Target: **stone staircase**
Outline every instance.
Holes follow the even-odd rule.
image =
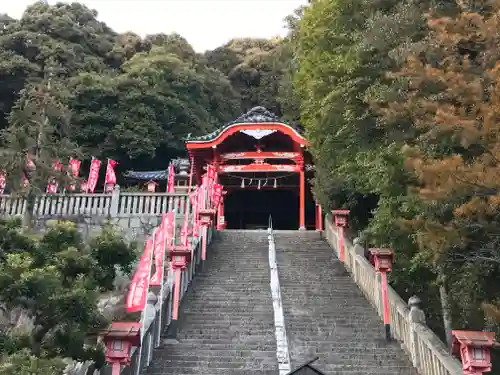
[[[278,371],[273,311],[270,288],[267,231],[228,231],[219,233],[208,253],[208,258],[203,271],[198,273],[181,304],[179,327],[176,340],[163,338],[163,344],[154,352],[154,359],[146,373],[152,375],[169,375],[192,374],[215,375],[276,375]]]
[[[318,356],[319,360],[313,366],[329,375],[364,375],[369,374],[392,375],[417,375],[415,370],[398,343],[386,343],[383,325],[372,306],[370,305],[327,243],[316,232],[276,231],[275,236],[278,268],[281,287],[281,293],[291,361],[293,369]]]

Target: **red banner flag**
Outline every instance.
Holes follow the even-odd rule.
[[[50,177],[49,180],[46,191],[47,194],[56,194],[58,189],[59,184],[58,183],[55,177]],[[52,169],[57,172],[61,172],[62,168],[62,164],[60,162],[56,161],[52,163]]]
[[[31,170],[35,168],[35,164],[32,159],[28,156],[27,155],[26,163],[26,167]]]
[[[162,271],[164,267],[165,255],[166,248],[170,248],[171,242],[173,235],[172,231],[174,222],[174,215],[171,211],[164,215],[163,215],[161,224],[155,234],[155,245],[154,250],[155,268],[155,272],[151,280],[151,286],[158,286],[162,285],[164,279]]]
[[[89,175],[87,183],[86,190],[87,192],[94,193],[98,180],[99,176],[99,172],[101,164],[101,161],[97,159],[92,159]]]
[[[6,177],[5,173],[0,172],[0,194],[4,194],[5,189],[6,185]]]
[[[200,237],[199,236],[199,214],[201,207],[202,209],[202,204],[204,192],[203,186],[201,186],[197,188],[196,192],[196,196],[194,204],[194,215],[193,236],[196,238]]]
[[[162,224],[158,227],[155,233],[154,250],[154,254],[155,272],[151,280],[150,286],[160,286],[163,281],[162,278],[162,270],[164,266],[165,242],[165,234],[164,236],[165,229],[164,224],[162,219]]]
[[[183,225],[181,231],[181,244],[186,247],[189,245],[188,239],[189,233],[189,216],[187,213],[187,209],[186,212],[184,216],[184,220]]]
[[[174,193],[175,191],[175,172],[173,163],[171,163],[169,167],[168,177],[167,184],[167,193]]]
[[[147,302],[147,296],[150,284],[151,262],[151,257],[153,249],[153,240],[147,240],[145,247],[144,252],[140,259],[138,267],[132,279],[126,301],[126,312],[136,312],[143,311]]]
[[[24,174],[23,174],[21,182],[21,184],[23,188],[27,188],[29,185],[29,181],[26,175]]]
[[[70,159],[69,165],[72,176],[72,177],[76,178],[79,176],[79,172],[81,164],[81,161],[74,159]]]
[[[218,207],[220,203],[223,191],[223,186],[219,184],[214,184],[213,194],[212,199],[213,208],[218,209]]]
[[[110,159],[108,159],[108,161],[106,171],[105,182],[105,186],[110,186],[111,184],[112,188],[116,183],[117,179],[116,180],[116,175],[114,170],[115,166],[119,163],[114,160]]]
[[[171,210],[166,216],[164,225],[165,231],[164,230],[165,241],[167,245],[167,249],[172,249],[173,247],[173,241],[175,233],[175,218],[174,214]]]
[[[72,178],[76,179],[78,178],[81,164],[81,162],[75,159],[70,159],[69,164],[69,168],[68,173]],[[75,191],[76,187],[77,186],[73,183],[72,182],[68,188],[68,190],[73,191]]]

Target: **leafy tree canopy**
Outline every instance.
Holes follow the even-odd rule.
[[[97,307],[100,293],[113,290],[113,283],[118,269],[126,273],[131,272],[131,265],[136,257],[135,248],[128,245],[111,229],[107,228],[87,245],[84,244],[74,224],[67,222],[54,224],[43,236],[31,236],[22,232],[20,222],[1,219],[0,224],[0,303],[8,312],[18,308],[33,322],[32,330],[26,332],[26,327],[6,326],[0,328],[0,351],[4,357],[1,374],[15,373],[12,367],[18,371],[28,371],[29,365],[46,369],[60,366],[49,359],[65,357],[81,360],[95,359],[102,364],[102,349],[96,345],[95,336],[108,323]]]

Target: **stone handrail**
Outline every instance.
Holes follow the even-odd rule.
[[[86,193],[68,194],[42,194],[36,197],[34,207],[34,218],[47,217],[95,216],[110,217],[158,216],[175,208],[179,209],[182,213],[186,204],[186,193],[160,193],[138,192],[121,192],[118,186],[114,191],[109,193],[100,193],[90,194]],[[0,216],[21,216],[25,214],[27,206],[25,198],[12,195],[0,195]]]
[[[173,289],[175,285],[175,278],[173,273],[170,273],[166,281],[165,289],[166,291],[163,303],[160,303],[159,296],[150,291],[148,297],[148,304],[144,312],[146,320],[144,326],[142,350],[134,348],[132,352],[131,361],[131,365],[122,369],[121,375],[141,375],[153,360],[154,350],[162,344],[161,337],[163,333],[167,330],[172,320],[173,303]],[[182,273],[180,290],[182,299],[187,291],[196,273],[197,266],[202,262],[201,257],[201,241],[197,241],[193,248],[193,260]],[[111,368],[106,366],[98,372],[92,375],[111,375]],[[208,243],[212,241],[213,232],[209,229],[208,236]]]
[[[420,374],[427,375],[463,375],[461,362],[449,354],[444,344],[425,324],[425,317],[422,311],[416,306],[409,308],[399,295],[389,286],[389,299],[391,330],[393,338],[397,340],[410,358],[413,364]],[[345,238],[345,266],[365,296],[376,310],[381,318],[383,317],[383,308],[381,299],[380,280],[374,268],[364,255],[364,247]],[[327,215],[325,222],[325,228],[324,232],[326,239],[332,248],[338,253],[338,233],[332,222],[331,215]]]
[[[142,313],[142,319],[144,319],[142,335],[142,348],[132,347],[131,360],[130,366],[122,367],[121,375],[138,375],[142,374],[152,361],[155,349],[162,345],[161,337],[168,328],[172,320],[173,302],[173,292],[175,285],[175,278],[173,273],[169,271],[165,281],[163,301],[160,301],[160,296],[159,291],[154,292],[150,289],[146,308]],[[181,301],[188,289],[196,273],[197,266],[201,264],[201,241],[197,239],[191,244],[192,250],[192,261],[182,273],[181,279],[180,296]],[[93,362],[87,362],[83,363],[74,363],[67,368],[63,375],[112,375],[112,369],[107,364],[99,370],[94,370]],[[210,244],[213,237],[213,228],[209,228],[208,232],[207,243]]]

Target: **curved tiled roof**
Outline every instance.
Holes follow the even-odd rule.
[[[285,125],[290,126],[282,121],[280,118],[273,113],[262,106],[258,106],[253,108],[246,113],[234,120],[230,122],[210,133],[202,136],[193,137],[189,134],[185,139],[186,142],[209,142],[215,139],[229,127],[235,124],[239,124],[266,123],[281,123]],[[302,134],[302,130],[295,127],[292,127],[297,133]]]
[[[138,180],[142,180],[146,181],[153,180],[167,180],[168,178],[168,170],[152,171],[134,171],[130,170],[125,172],[124,177],[131,179]]]
[[[168,179],[169,170],[167,168],[166,170],[150,171],[134,171],[130,170],[125,172],[124,177],[130,179],[147,181],[151,180],[155,180],[160,181]],[[189,159],[183,158],[172,159],[171,162],[174,166],[174,170],[176,174],[184,174],[189,171],[190,163]]]

